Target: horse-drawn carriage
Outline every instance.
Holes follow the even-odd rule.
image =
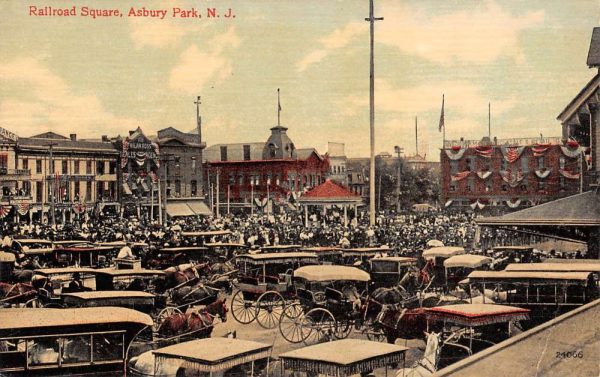
[[[343,249],[342,258],[343,256],[343,265],[350,266],[367,266],[369,260],[378,256],[385,256],[392,250],[386,245],[379,247],[367,247],[355,248]]]
[[[163,269],[183,264],[191,263],[195,263],[204,259],[206,254],[207,248],[203,246],[181,246],[179,247],[164,247],[154,252],[153,254],[148,256],[147,265],[153,268]]]
[[[509,245],[507,246],[496,246],[492,249],[494,261],[494,270],[498,271],[504,269],[508,264],[515,263],[529,263],[533,262],[534,252],[534,246],[519,246]]]
[[[383,287],[390,287],[397,286],[409,271],[411,271],[417,268],[417,259],[410,257],[388,256],[384,257],[374,258],[370,260],[370,267],[369,271],[372,279],[372,289]]]
[[[181,232],[181,236],[194,246],[203,246],[207,243],[222,242],[229,242],[229,236],[233,233],[229,230],[214,230],[210,231],[185,231]]]
[[[17,261],[22,261],[22,259],[31,258],[37,258],[39,263],[42,265],[46,265],[51,266],[55,264],[54,249],[52,242],[48,240],[38,239],[30,239],[23,238],[19,239],[13,239],[11,247],[11,251],[17,257]]]
[[[123,373],[131,342],[143,329],[152,325],[152,320],[148,315],[129,309],[114,307],[96,308],[50,309],[44,308],[0,309],[0,375],[90,375]]]
[[[295,252],[284,253],[250,254],[238,256],[235,261],[239,271],[238,280],[234,284],[237,289],[236,293],[232,296],[231,309],[233,317],[239,322],[243,324],[251,323],[256,319],[260,326],[267,328],[273,328],[277,326],[281,314],[286,306],[286,302],[295,298],[295,291],[291,285],[292,272],[295,268],[309,264],[318,264],[318,257],[315,253]]]
[[[589,271],[577,272],[502,271],[474,271],[468,275],[467,283],[472,300],[478,291],[482,294],[483,302],[490,296],[493,301],[530,309],[532,325],[538,324],[593,300],[599,297],[598,286],[594,278],[594,273]]]
[[[285,307],[279,322],[279,331],[288,342],[311,344],[326,340],[341,339],[349,335],[357,319],[359,319],[362,303],[359,288],[364,292],[367,290],[370,277],[368,273],[355,267],[343,266],[320,265],[316,266],[306,266],[296,269],[293,274],[293,282],[296,293],[297,301]]]
[[[113,256],[114,248],[110,246],[101,246],[85,241],[81,241],[73,242],[69,241],[69,243],[55,243],[54,248],[54,257],[56,265],[62,267],[71,266],[75,265],[85,267],[95,267],[108,265]]]
[[[62,268],[51,268],[37,269],[33,271],[32,284],[33,288],[37,291],[37,306],[51,308],[60,308],[64,307],[63,298],[63,293],[68,293],[86,291],[93,291],[96,287],[95,276],[96,270],[85,267],[66,267]]]
[[[299,250],[305,252],[309,252],[317,254],[319,259],[319,263],[325,265],[343,265],[343,259],[342,257],[343,253],[343,249],[339,247],[326,247],[319,246],[315,247],[306,247]]]
[[[467,277],[472,271],[480,269],[486,270],[493,262],[492,258],[479,255],[469,254],[463,254],[459,255],[456,255],[444,260],[443,265],[445,269],[445,281],[447,289],[450,291],[457,287],[458,283]]]
[[[203,245],[209,249],[207,255],[213,262],[219,260],[230,260],[236,256],[244,254],[247,252],[248,247],[247,245],[229,242],[218,242],[214,243],[206,243]]]
[[[278,253],[295,252],[302,248],[302,245],[292,244],[288,245],[277,245],[265,246],[261,247],[260,252],[263,253]]]

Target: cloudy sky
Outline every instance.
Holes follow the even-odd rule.
[[[277,120],[276,88],[281,88],[282,123],[298,147],[315,147],[324,154],[328,141],[344,142],[348,157],[369,155],[369,88],[367,0],[284,0],[106,1],[0,1],[0,125],[24,137],[49,130],[65,134],[76,133],[81,137],[116,136],[140,125],[147,135],[169,126],[187,131],[195,128],[195,96],[202,95],[203,135],[208,145],[227,142],[265,141]],[[492,135],[499,137],[561,135],[556,115],[594,74],[585,64],[592,28],[598,23],[598,1],[529,0],[525,1],[426,0],[376,1],[376,15],[386,19],[376,23],[376,150],[393,152],[393,145],[401,145],[409,155],[415,152],[414,117],[419,117],[420,152],[426,150],[428,159],[438,159],[441,136],[437,129],[443,92],[445,96],[447,138],[479,139],[487,133],[488,101],[492,104]],[[118,8],[126,16],[94,20],[89,17],[45,17],[29,15],[29,5],[63,7]],[[146,19],[127,16],[130,7],[169,10],[165,19]],[[172,7],[196,7],[204,17],[190,19],[172,18]],[[224,14],[231,7],[236,18],[206,19],[206,7],[215,7]]]

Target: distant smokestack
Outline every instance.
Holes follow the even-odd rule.
[[[103,143],[104,142],[109,142],[108,136],[106,135],[102,135],[101,139]]]
[[[70,134],[70,140],[72,141],[76,141],[77,139],[77,135],[75,134]]]

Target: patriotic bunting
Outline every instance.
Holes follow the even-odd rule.
[[[584,147],[583,149],[578,143],[576,147],[570,147],[569,145],[565,146],[561,146],[561,150],[564,155],[570,158],[576,158],[580,156],[584,151]]]
[[[475,210],[477,208],[481,210],[481,209],[485,208],[486,205],[478,200],[477,199],[474,203],[470,204],[471,209]]]
[[[28,203],[20,203],[16,206],[17,212],[20,214],[18,215],[24,216],[29,212],[30,208],[30,204]]]
[[[480,179],[484,180],[488,178],[492,175],[492,172],[490,171],[478,171],[477,174]]]
[[[524,178],[523,172],[519,171],[513,172],[509,170],[506,171],[500,171],[500,174],[503,180],[507,183],[512,187],[516,187]]]
[[[521,199],[513,199],[511,200],[506,200],[506,203],[508,207],[513,209],[519,207],[519,206],[521,203]]]
[[[81,203],[77,203],[73,205],[73,209],[76,214],[80,214],[85,212],[86,208],[84,204]]]
[[[524,147],[508,146],[502,146],[501,149],[504,158],[507,162],[512,163],[513,163],[519,159],[524,150]]]
[[[477,146],[474,148],[477,155],[487,158],[491,158],[493,153],[493,148],[490,146]]]
[[[560,174],[564,177],[568,179],[574,179],[572,180],[579,179],[581,175],[581,174],[577,172],[576,173],[570,172],[564,169],[559,169]]]
[[[4,219],[10,212],[12,208],[11,206],[5,205],[0,205],[0,219]]]
[[[552,145],[553,144],[536,144],[531,147],[531,148],[534,157],[538,157],[543,156]]]
[[[464,172],[460,172],[451,176],[451,180],[454,182],[459,181],[469,176],[470,172],[471,171],[462,171]]]
[[[449,159],[455,161],[460,160],[463,156],[466,150],[465,148],[458,147],[457,151],[456,149],[455,151],[454,147],[450,149],[445,149],[446,154]]]
[[[548,169],[544,168],[545,169],[536,169],[535,172],[536,176],[541,179],[545,179],[546,178],[550,175],[551,171],[552,170]]]

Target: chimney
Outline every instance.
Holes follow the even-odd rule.
[[[130,130],[129,133],[130,136],[134,134],[136,132],[134,130]]]
[[[70,140],[72,141],[76,141],[77,139],[77,135],[75,134],[70,134]]]
[[[102,135],[101,139],[103,143],[104,142],[109,142],[108,136],[106,135]]]

